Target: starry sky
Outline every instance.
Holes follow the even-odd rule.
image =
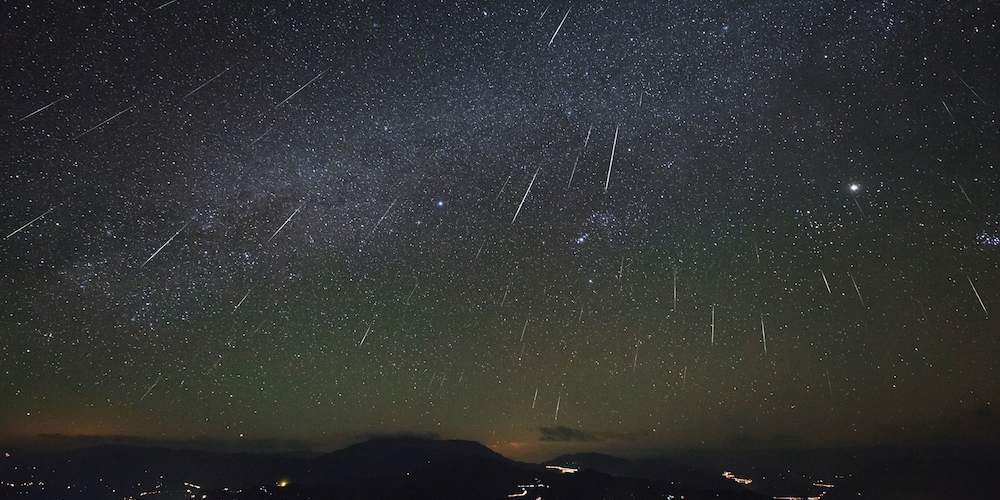
[[[1000,443],[1000,202],[1000,8],[994,2],[718,1],[360,2],[143,0],[128,2],[12,2],[0,24],[0,149],[3,155],[0,214],[0,442],[107,441],[212,442],[247,450],[281,447],[336,448],[370,435],[415,434],[477,440],[511,457],[544,457],[572,449],[646,451],[678,447],[831,446],[862,444]]]

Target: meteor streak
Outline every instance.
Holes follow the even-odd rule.
[[[18,120],[18,122],[22,121],[41,112],[57,103],[66,97],[60,97],[60,98],[40,108]]]
[[[551,46],[554,40],[560,30],[568,15],[571,9],[571,7],[570,6],[565,14],[554,33],[551,38],[547,46]]]
[[[619,130],[620,125],[616,127],[612,150],[610,158],[608,171],[605,188],[605,193],[607,193],[610,181],[610,176],[611,176],[616,147]]]
[[[191,95],[195,93],[210,83],[221,76],[229,70],[229,68],[225,68],[223,71],[217,74],[199,86],[188,93],[183,97],[185,99]]]
[[[145,261],[140,267],[143,267],[167,246],[173,239],[191,223],[190,220],[172,236],[151,255]]]
[[[132,105],[98,124],[93,127],[74,137],[73,140],[77,140],[94,130],[109,122],[113,120],[119,116],[135,107],[135,105]]]
[[[298,93],[321,77],[330,69],[328,68],[321,72],[308,82],[302,86],[275,106],[275,108],[279,107],[294,97]]]
[[[157,378],[154,382],[147,390],[140,399],[141,402],[152,390],[153,390],[160,380],[160,378],[161,374],[158,374]]]
[[[301,209],[304,205],[304,201],[300,205],[286,220],[274,233],[267,241],[269,244],[273,239],[291,220]]]
[[[53,211],[56,207],[55,205],[48,210],[17,229],[13,231],[4,238],[5,240],[18,233],[42,218],[46,215]]]
[[[540,170],[540,165],[537,169],[530,182],[515,214],[512,220],[512,225],[515,221],[520,212],[534,182]]]

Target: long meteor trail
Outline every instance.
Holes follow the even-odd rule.
[[[398,196],[397,198],[393,200],[393,201],[388,208],[375,225],[372,230],[372,234],[374,234],[380,224],[386,217],[392,209],[398,200]]]
[[[867,307],[860,292],[860,290],[855,279],[851,273],[848,273],[856,290],[856,292],[861,302],[863,307],[867,308]]]
[[[988,319],[989,315],[984,303],[973,282],[966,272],[967,281],[968,280],[984,312]]]
[[[610,181],[610,176],[611,176],[616,147],[619,131],[620,125],[615,127],[616,129],[609,164],[605,188],[605,193],[607,193]]]
[[[520,212],[534,182],[540,170],[540,165],[536,170],[536,171],[532,178],[531,182],[530,182],[515,214],[512,220],[512,225],[515,221]]]
[[[166,2],[157,7],[158,8],[153,9],[154,12],[170,5],[176,2],[178,0],[170,0]]]
[[[73,140],[77,140],[85,135],[107,123],[135,107],[135,104],[122,110],[109,118],[94,126],[82,133],[74,137]]]
[[[13,231],[4,238],[5,240],[18,233],[50,213],[57,207],[55,205],[48,210],[17,229]]]
[[[357,346],[361,347],[366,339],[374,324],[374,322],[370,325],[369,325],[363,337]],[[432,381],[433,383],[433,379],[432,377]]]
[[[140,399],[141,402],[145,397],[149,395],[149,394],[158,383],[162,374],[159,374],[154,382],[147,390]]]
[[[60,98],[42,107],[18,120],[18,122],[22,121],[35,115],[54,105],[66,97],[60,97]]]
[[[162,245],[151,255],[144,262],[140,267],[143,267],[167,246],[173,239],[191,223],[190,219],[188,222],[184,224],[181,228]]]
[[[269,244],[277,235],[291,220],[301,209],[304,205],[304,201],[300,205],[286,220],[274,233],[267,241]]]
[[[302,86],[275,106],[275,108],[279,107],[294,97],[298,93],[321,77],[330,69],[328,68],[324,70],[308,82]]]
[[[221,76],[229,70],[229,68],[225,68],[223,71],[217,74],[199,86],[188,93],[184,97],[185,99],[191,95],[195,93],[213,81]]]
[[[576,157],[568,184],[567,188],[571,187],[577,165],[580,158],[585,151],[593,128],[592,124],[588,130],[588,133],[586,138],[583,147]]]
[[[566,19],[571,9],[571,7],[570,6],[565,14],[554,33],[551,38],[547,46],[551,46],[555,38],[560,30]]]

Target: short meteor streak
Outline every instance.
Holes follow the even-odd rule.
[[[551,1],[546,7],[541,14],[539,18],[539,21],[542,21],[541,20],[547,12],[551,6]]]
[[[379,220],[377,222],[372,231],[372,235],[374,234],[380,224],[386,217],[394,206],[398,200],[398,196],[390,205]]]
[[[616,127],[612,150],[610,158],[608,172],[607,176],[605,189],[605,193],[607,193],[610,181],[615,153],[617,141],[620,125]]]
[[[324,70],[312,79],[275,106],[275,108],[279,107],[294,97],[298,93],[321,77],[330,69],[328,68]]]
[[[711,315],[711,340],[710,345],[714,345],[715,325],[715,304],[712,304]]]
[[[984,312],[988,319],[988,312],[982,299],[969,275],[966,273],[967,280],[968,280]]]
[[[523,341],[528,323],[529,320],[527,318],[526,320],[523,327],[521,336],[519,342],[523,342]]]
[[[273,309],[268,315],[250,334],[251,337],[261,330],[261,329],[264,325],[264,324],[268,322],[274,313]]]
[[[947,105],[943,99],[941,99],[941,101],[944,107],[951,118],[953,122],[956,121],[954,116]]]
[[[5,240],[16,234],[20,232],[42,218],[52,212],[58,205],[52,207],[48,210],[17,229],[13,231],[4,238]]]
[[[574,178],[578,163],[580,156],[579,154],[574,162],[574,163],[569,180],[567,188],[571,188],[573,178]]]
[[[635,372],[637,367],[637,360],[639,351],[639,347],[641,343],[637,338],[636,348],[634,357],[633,368],[633,372]]]
[[[236,306],[234,307],[233,312],[235,312],[244,302],[252,291],[252,286],[251,289],[246,292],[246,293]]]
[[[140,267],[143,267],[167,246],[175,237],[189,225],[193,221],[188,221],[172,236],[151,255],[144,262]]]
[[[257,142],[269,133],[274,127],[272,124],[267,130],[248,144],[248,147],[251,146]]]
[[[850,195],[855,204],[859,211],[862,218],[866,217],[862,209],[853,192]]]
[[[677,307],[677,272],[675,268],[673,271],[673,311],[676,311]]]
[[[547,46],[551,46],[554,40],[560,30],[568,15],[571,9],[571,7],[570,6],[565,14],[554,33],[551,38]]]
[[[973,93],[980,102],[981,104],[985,104],[985,102],[978,94],[961,76],[956,73],[955,72],[956,77],[958,77],[961,82]]]
[[[929,318],[928,318],[926,310],[923,305],[921,301],[915,297],[913,297],[914,299],[917,303],[921,310],[925,322],[929,322]]]
[[[511,173],[503,185],[496,198],[495,197],[495,201],[497,201],[504,191],[509,182],[512,177],[513,174]]]
[[[851,273],[848,273],[856,290],[856,292],[863,306],[867,309],[868,309],[866,305],[860,292],[860,290],[857,284],[855,279]]]
[[[419,281],[415,280],[416,281],[414,286],[410,293],[409,293],[404,301],[404,304],[408,304],[410,299],[417,288],[419,284]]]
[[[107,119],[82,133],[74,137],[73,140],[77,140],[85,135],[109,122],[135,107],[135,105],[133,105],[119,112]]]
[[[828,291],[828,293],[832,295],[832,291],[831,290],[826,275],[825,277],[825,273],[821,268],[820,270],[821,274],[825,285]]]
[[[40,108],[18,120],[18,122],[22,121],[35,115],[54,105],[66,97],[60,97],[60,98]]]
[[[763,350],[765,355],[767,354],[766,341],[766,335],[764,322],[762,313],[760,316],[762,335]]]
[[[176,2],[178,0],[169,0],[169,1],[165,3],[154,9],[153,10],[154,12],[170,5]]]
[[[152,390],[153,390],[160,380],[160,378],[161,374],[158,374],[157,378],[154,382],[147,390],[140,399],[141,402]]]
[[[304,205],[304,201],[300,205],[286,220],[275,232],[267,241],[269,244],[273,239],[291,220],[301,209]]]
[[[582,155],[586,150],[593,129],[593,125],[591,125],[588,130],[583,147],[574,162],[573,168],[569,180],[567,188],[569,189],[571,187],[572,183],[579,160]]]
[[[515,221],[520,212],[534,182],[540,170],[540,165],[536,170],[536,171],[532,178],[531,182],[530,182],[515,214],[512,220],[512,225]]]
[[[532,408],[535,408],[535,405],[537,400],[538,390],[537,386],[534,395],[532,404]]]
[[[963,195],[972,206],[973,204],[970,198],[964,189],[964,188],[961,183],[957,180],[955,181],[959,187],[961,189],[960,190]]]
[[[369,325],[363,337],[357,346],[361,347],[366,339],[374,324],[374,322],[373,321],[372,325]],[[433,382],[433,377],[432,380]]]
[[[207,85],[227,72],[231,68],[225,68],[224,70],[211,78],[193,90],[188,93],[182,98],[186,98],[185,99],[198,91]]]
[[[561,394],[560,394],[557,399],[557,403],[555,411],[554,421],[558,420],[558,414],[560,406],[561,400]]]

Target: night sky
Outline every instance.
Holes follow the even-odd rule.
[[[519,2],[216,2],[144,0],[136,2],[12,2],[0,24],[0,153],[0,442],[119,441],[221,444],[239,449],[336,448],[372,435],[404,433],[477,440],[515,458],[552,456],[566,449],[651,451],[682,447],[1000,443],[1000,42],[1000,6],[990,1],[938,2],[801,1]]]

